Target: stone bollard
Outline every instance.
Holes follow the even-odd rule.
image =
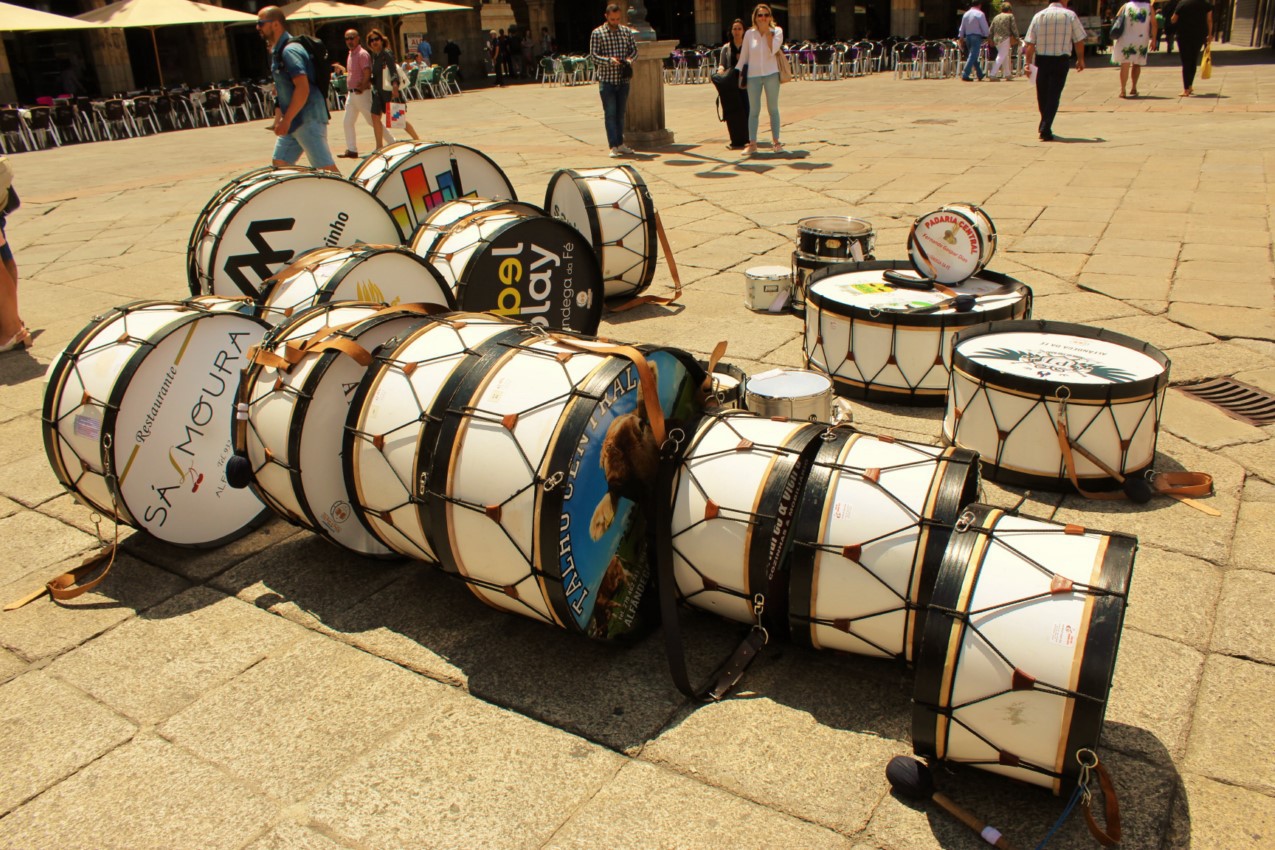
[[[656,147],[673,144],[674,134],[665,127],[665,116],[663,82],[663,61],[679,43],[675,40],[658,41],[637,41],[638,57],[633,63],[633,74],[629,99],[627,105],[625,127],[625,142],[639,148]]]

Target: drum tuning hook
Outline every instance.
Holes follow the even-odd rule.
[[[560,470],[545,480],[542,485],[542,489],[546,492],[552,492],[558,484],[562,482],[564,478],[564,473]]]
[[[955,533],[963,533],[967,532],[974,520],[974,515],[970,512],[966,510],[958,519],[954,526]]]

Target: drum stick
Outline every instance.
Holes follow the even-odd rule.
[[[996,828],[985,823],[944,795],[935,791],[932,774],[926,766],[915,759],[900,756],[891,759],[886,769],[886,776],[893,789],[904,797],[924,802],[931,800],[983,838],[989,844],[1002,850],[1012,850],[1012,846]]]

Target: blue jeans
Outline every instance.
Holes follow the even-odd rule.
[[[757,139],[762,91],[765,91],[772,138],[776,142],[780,141],[780,119],[778,103],[780,84],[778,72],[762,76],[749,76],[747,80],[747,88],[749,103],[749,141],[755,143]]]
[[[984,37],[980,35],[971,34],[964,36],[968,53],[967,60],[961,75],[963,79],[969,79],[972,71],[976,71],[980,81],[985,77],[981,66],[978,62]]]
[[[599,82],[600,92],[604,113],[604,121],[607,137],[608,147],[613,148],[621,146],[624,141],[624,133],[625,115],[630,86],[629,82],[619,83]]]

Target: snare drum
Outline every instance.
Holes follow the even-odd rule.
[[[707,406],[723,410],[743,408],[742,388],[748,377],[743,369],[735,365],[719,362],[713,366],[710,394],[707,400]],[[700,366],[706,369],[708,364],[701,360]]]
[[[471,311],[487,311],[547,328],[587,334],[595,333],[602,315],[604,286],[598,260],[586,239],[569,224],[552,218],[506,211],[490,210],[469,215],[451,227],[434,245],[426,258],[441,274],[453,291],[460,308]]]
[[[797,230],[797,252],[807,257],[859,262],[873,259],[876,232],[870,222],[857,218],[845,216],[818,216],[799,219]]]
[[[411,238],[409,247],[418,257],[426,258],[439,238],[460,220],[473,213],[494,210],[513,212],[526,216],[544,216],[544,210],[525,202],[501,200],[476,197],[467,197],[445,202],[433,208],[421,221]]]
[[[968,202],[957,202],[945,205],[943,209],[960,211],[972,221],[982,237],[982,250],[980,254],[979,269],[984,269],[988,266],[996,251],[998,239],[996,228],[992,219],[982,207]]]
[[[816,272],[833,266],[843,264],[842,260],[823,259],[803,254],[795,251],[792,256],[792,289],[790,301],[790,307],[793,314],[804,315],[810,277]]]
[[[388,339],[427,319],[418,311],[388,310],[381,304],[345,302],[308,307],[277,327],[266,337],[240,382],[236,452],[249,458],[253,471],[252,486],[262,500],[286,520],[315,532],[342,547],[365,556],[391,555],[354,517],[352,492],[347,488],[339,460],[351,396],[365,374],[371,351]],[[281,363],[268,355],[283,356],[286,352],[293,354]]]
[[[755,604],[760,595],[765,625],[781,634],[787,630],[788,557],[793,515],[803,491],[813,455],[826,426],[814,423],[766,419],[745,411],[725,411],[703,417],[674,474],[670,491],[658,497],[671,500],[671,531],[674,573],[678,594],[691,605],[740,622],[757,623]]]
[[[964,763],[1050,789],[1056,794],[1072,792],[1080,769],[1076,754],[1098,746],[1113,675],[1137,543],[1135,538],[1007,514],[987,505],[971,505],[958,521],[939,571],[924,627],[924,636],[916,666],[912,737],[917,755]]]
[[[640,508],[654,490],[659,464],[659,442],[641,393],[637,366],[620,356],[587,352],[529,330],[521,343],[492,342],[482,360],[470,370],[446,404],[427,482],[427,503],[443,569],[463,578],[475,595],[490,605],[602,640],[623,635],[640,625],[640,603],[651,577],[644,549],[647,519]],[[669,428],[697,413],[704,375],[690,355],[669,348],[644,351],[658,381],[656,405]]]
[[[959,209],[945,207],[917,218],[909,229],[908,250],[914,269],[924,277],[945,284],[958,284],[975,275],[983,266],[983,257],[988,250],[980,227],[973,214]]]
[[[960,329],[998,319],[1022,318],[1031,314],[1031,291],[1024,283],[1005,275],[986,271],[955,286],[923,290],[899,286],[886,280],[883,272],[909,268],[905,262],[882,261],[859,264],[843,264],[817,273],[810,278],[803,348],[808,366],[831,375],[838,393],[846,397],[909,405],[942,404],[947,393],[950,335]]]
[[[264,521],[270,514],[254,493],[228,488],[224,468],[230,455],[235,386],[249,348],[259,342],[268,328],[263,321],[232,309],[212,309],[200,303],[141,301],[113,309],[80,332],[49,368],[43,407],[43,434],[47,456],[59,481],[81,501],[93,509],[177,546],[213,547],[232,540]]]
[[[360,243],[400,245],[404,237],[385,206],[367,191],[336,174],[305,169],[276,169],[269,171],[258,170],[229,191],[220,191],[198,220],[189,240],[194,259],[189,266],[191,293],[258,297],[266,280],[306,251],[321,247],[342,247]]]
[[[945,441],[980,452],[987,478],[1019,486],[1068,490],[1072,488],[1058,434],[1060,418],[1071,441],[1126,478],[1138,476],[1152,466],[1171,361],[1151,344],[1103,329],[1051,321],[998,322],[964,330],[953,338],[951,388],[942,429]],[[1072,451],[1076,476],[1082,488],[1094,490],[1118,489],[1121,483],[1078,451]]]
[[[390,144],[365,157],[348,179],[370,192],[387,207],[403,234],[411,234],[423,221],[430,211],[447,202],[473,195],[485,198],[516,200],[516,192],[503,172],[486,154],[465,145],[439,142],[402,141]]]
[[[787,307],[792,290],[792,281],[791,270],[782,266],[767,265],[748,268],[745,273],[746,280],[745,305],[748,309],[760,312],[778,312]]]
[[[934,447],[838,429],[819,447],[797,511],[793,533],[789,607],[792,638],[813,647],[912,661],[919,647],[924,614],[951,531],[963,507],[977,499],[978,490],[977,456],[969,451]]]
[[[407,249],[399,247],[358,245],[350,248],[322,248],[302,254],[295,262],[266,281],[262,294],[262,316],[272,324],[276,324],[312,306],[343,301],[359,301],[379,303],[389,306],[417,303],[437,305],[447,309],[455,308],[452,291],[436,269]]]
[[[341,453],[346,484],[356,515],[365,528],[387,546],[408,557],[434,563],[438,560],[425,502],[425,486],[444,406],[458,383],[481,357],[488,340],[510,338],[525,325],[489,313],[454,313],[435,316],[380,347],[352,399]]]
[[[565,221],[585,236],[596,252],[601,265],[606,297],[629,296],[639,294],[648,287],[653,277],[657,258],[656,211],[645,182],[632,166],[623,165],[615,167],[558,171],[549,180],[544,207],[552,217]]]
[[[773,369],[747,378],[744,388],[744,405],[746,409],[765,417],[782,417],[787,419],[826,422],[831,419],[831,405],[833,393],[833,382],[825,375],[812,371],[789,369]]]

